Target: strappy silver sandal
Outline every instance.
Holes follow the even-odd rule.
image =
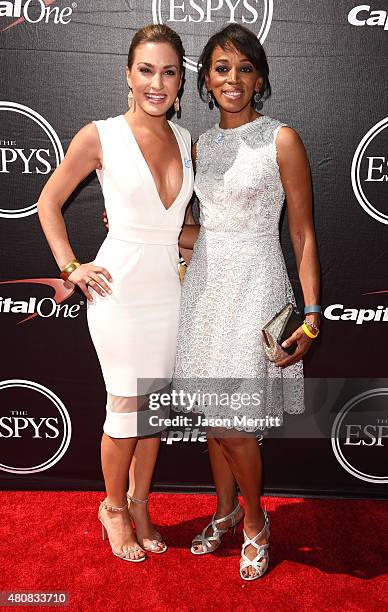
[[[265,519],[263,528],[257,535],[252,538],[248,537],[244,529],[244,542],[241,549],[240,572],[241,578],[246,581],[251,581],[260,578],[266,571],[268,567],[269,559],[268,551],[269,543],[263,544],[258,544],[256,540],[265,535],[269,541],[270,534],[270,520],[265,508],[264,510],[264,515]],[[257,551],[256,555],[253,559],[249,559],[244,552],[249,545],[253,546]],[[243,574],[244,570],[249,567],[252,567],[256,573],[252,576]]]
[[[236,525],[240,522],[244,515],[244,511],[239,502],[238,502],[236,507],[231,513],[224,517],[215,520],[215,515],[214,513],[210,523],[206,525],[202,532],[192,540],[191,553],[197,555],[201,555],[214,552],[220,545],[222,536],[231,528],[235,534]],[[230,519],[231,519],[231,525],[223,529],[219,529],[218,525]],[[211,525],[212,529],[212,533],[207,536],[205,535],[207,530]],[[196,550],[197,546],[203,546],[201,551]]]
[[[136,552],[144,552],[142,548],[139,545],[129,546],[120,553],[115,552],[112,547],[112,553],[119,558],[126,561],[135,562],[140,562],[146,559],[146,555],[136,558],[131,558],[129,555]],[[98,512],[98,519],[100,520],[102,527],[102,538],[104,541],[107,537],[107,530],[105,526],[101,517],[101,511],[105,509],[112,512],[123,512],[128,509],[127,505],[120,507],[115,507],[107,504],[106,499],[102,501],[101,500]]]
[[[167,550],[167,546],[164,541],[160,533],[156,531],[156,539],[151,540],[151,544],[147,545],[147,546],[143,544],[142,548],[148,552],[153,552],[151,553],[159,554],[163,553]],[[148,497],[144,500],[136,498],[130,495],[128,490],[127,494],[128,506],[129,507],[130,502],[148,504]],[[129,508],[129,513],[134,524],[135,520]],[[160,549],[160,544],[162,546]]]

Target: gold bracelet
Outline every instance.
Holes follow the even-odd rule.
[[[182,284],[187,268],[187,264],[184,262],[180,262],[179,265],[178,269],[180,281]]]
[[[77,260],[71,260],[65,267],[61,269],[60,277],[61,279],[66,281],[72,272],[80,266],[82,264]]]
[[[305,323],[303,323],[302,326],[301,326],[304,332],[308,337],[313,339],[317,337],[319,334],[319,329],[318,331],[315,335],[310,331]]]

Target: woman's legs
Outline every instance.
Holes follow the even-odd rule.
[[[212,473],[217,495],[217,508],[215,518],[218,519],[231,513],[236,506],[238,501],[237,495],[236,482],[233,474],[225,457],[222,446],[218,440],[213,437],[208,436],[208,443],[209,455]],[[230,524],[230,520],[219,524],[220,529],[226,529]],[[198,544],[193,546],[198,552],[202,551],[202,545]],[[212,530],[210,525],[205,535],[207,536],[211,535]]]
[[[264,525],[264,514],[260,504],[260,496],[262,484],[262,464],[260,447],[255,437],[226,437],[219,440],[223,448],[227,462],[235,477],[244,500],[245,513],[244,524],[244,529],[248,537],[253,537],[259,533]],[[257,553],[256,549],[251,545],[246,548],[245,554],[248,558],[253,559]],[[252,567],[248,567],[245,571],[247,575],[256,575],[256,571]],[[257,540],[258,545],[267,543],[267,538],[264,536]]]
[[[147,438],[139,439],[129,468],[129,491],[131,496],[137,499],[145,500],[148,497],[155,465],[160,445],[160,437],[151,437]],[[130,511],[136,524],[136,532],[142,545],[149,546],[152,540],[157,540],[159,535],[152,524],[148,510],[148,505],[144,503],[131,502],[130,507]],[[159,548],[163,548],[163,542],[160,542]]]
[[[238,502],[236,482],[235,478],[225,457],[222,446],[217,439],[209,437],[208,442],[209,455],[212,473],[216,489],[217,497],[217,505],[216,518],[220,518],[230,513],[236,506]]]
[[[101,460],[107,496],[107,503],[112,506],[119,507],[124,507],[127,503],[126,496],[128,472],[130,463],[137,444],[137,438],[114,438],[103,432],[101,444]],[[120,512],[114,512],[103,508],[101,515],[103,521],[108,530],[109,538],[112,548],[115,552],[119,553],[131,546],[137,545],[138,543],[132,529],[128,511]],[[129,553],[130,557],[135,559],[145,555],[143,551]]]
[[[107,503],[113,506],[123,507],[128,505],[126,494],[128,482],[128,474],[139,440],[139,432],[144,426],[144,411],[145,399],[141,396],[132,396],[126,397],[113,395],[108,392],[107,401],[107,409],[101,446],[101,459],[107,494]],[[125,512],[121,513],[104,510],[103,522],[109,527],[109,539],[114,550],[139,544],[132,530],[130,516],[127,507]],[[140,556],[144,556],[144,552],[131,554],[136,558]],[[140,458],[147,463],[147,457]],[[151,458],[155,463],[156,456]]]

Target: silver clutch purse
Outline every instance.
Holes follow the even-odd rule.
[[[288,303],[285,307],[272,318],[262,329],[262,339],[265,352],[269,360],[272,362],[285,358],[294,353],[296,349],[296,343],[284,349],[280,344],[290,336],[301,325],[303,321],[299,312],[292,303]]]

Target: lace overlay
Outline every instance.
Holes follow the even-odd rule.
[[[280,244],[278,226],[284,199],[284,193],[276,158],[276,135],[283,124],[269,117],[263,117],[237,128],[225,130],[215,126],[200,137],[197,144],[197,171],[195,189],[199,199],[201,229],[182,286],[181,308],[174,382],[174,388],[190,392],[204,391],[214,393],[255,393],[261,402],[248,401],[245,406],[238,409],[211,403],[196,405],[191,411],[203,413],[206,418],[215,419],[237,414],[252,418],[278,417],[277,424],[283,422],[283,412],[300,413],[304,411],[303,365],[301,361],[285,369],[278,368],[267,359],[262,345],[261,328],[288,302],[296,304]],[[266,429],[267,425],[239,425],[230,426],[239,430],[253,431]],[[176,410],[185,411],[185,406],[180,406]]]

